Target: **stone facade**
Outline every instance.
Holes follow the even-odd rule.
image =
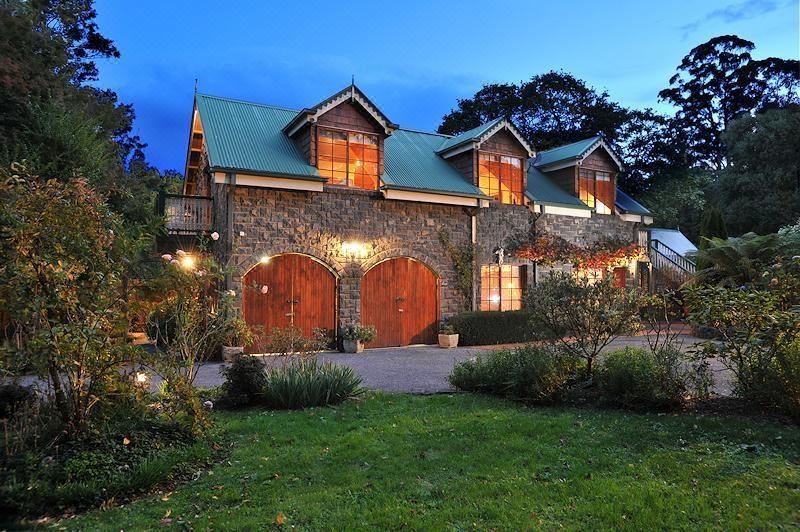
[[[539,216],[536,222],[536,229],[541,230],[560,237],[573,244],[580,246],[586,246],[605,238],[619,239],[631,242],[638,242],[639,223],[625,221],[615,215],[592,214],[591,218],[583,218],[546,213]],[[563,265],[552,268],[537,265],[536,278],[540,280],[545,278],[550,271],[557,270],[569,272],[573,269],[570,265]],[[635,270],[630,272],[627,280],[628,286],[635,286],[637,271]]]
[[[425,263],[440,280],[440,314],[443,319],[465,309],[465,299],[458,289],[453,261],[440,241],[440,231],[445,231],[456,246],[467,246],[471,239],[471,211],[462,207],[386,200],[377,192],[326,186],[323,193],[291,191],[237,186],[233,201],[233,240],[227,265],[234,270],[230,287],[241,294],[242,278],[262,257],[286,253],[301,253],[311,256],[325,265],[336,275],[339,285],[339,324],[360,321],[361,280],[365,272],[381,261],[395,257],[409,257]],[[363,248],[363,256],[346,255],[342,245],[346,242],[358,242]]]

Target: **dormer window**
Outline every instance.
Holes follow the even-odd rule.
[[[523,167],[521,158],[490,153],[479,152],[479,188],[487,195],[505,204],[518,205],[523,205]]]
[[[611,173],[603,171],[597,171],[583,168],[579,170],[578,189],[579,199],[588,206],[594,209],[597,214],[611,214],[614,203],[615,195],[614,181]]]
[[[378,189],[379,167],[379,136],[372,134],[320,128],[318,136],[318,169],[321,176],[329,178],[329,184],[373,190]]]

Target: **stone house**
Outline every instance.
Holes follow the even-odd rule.
[[[622,162],[602,136],[538,153],[507,119],[496,119],[455,137],[406,129],[392,122],[354,83],[312,107],[296,110],[198,94],[194,102],[184,194],[162,199],[170,230],[176,233],[218,232],[214,253],[234,272],[227,281],[239,300],[245,321],[268,330],[293,323],[309,334],[314,327],[333,331],[352,322],[375,325],[379,336],[369,347],[435,343],[439,322],[464,310],[515,310],[521,308],[526,288],[542,279],[548,269],[513,255],[514,245],[544,230],[581,246],[608,237],[639,243],[641,225],[651,223],[650,212],[615,187]],[[575,272],[591,276],[613,275],[617,284],[632,286],[643,282],[647,260],[608,272]]]

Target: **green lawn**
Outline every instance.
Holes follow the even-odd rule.
[[[274,527],[279,513],[285,517],[284,525],[307,529],[364,529],[371,528],[454,529],[494,528],[507,529],[564,527],[650,529],[677,528],[767,528],[800,522],[800,429],[738,418],[632,414],[560,408],[528,408],[498,399],[465,395],[443,396],[373,395],[337,407],[288,412],[251,411],[217,414],[216,419],[236,443],[229,460],[167,496],[157,495],[120,508],[94,512],[58,524],[73,529],[145,530],[168,524],[173,528],[255,530]]]

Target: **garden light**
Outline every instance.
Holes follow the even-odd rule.
[[[186,269],[192,269],[195,265],[195,260],[193,256],[189,255],[184,255],[180,260],[181,266]]]

